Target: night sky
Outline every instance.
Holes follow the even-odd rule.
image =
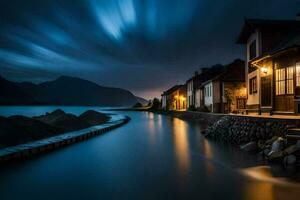
[[[161,91],[175,84],[184,82],[197,69],[219,63],[227,64],[236,58],[243,58],[244,50],[241,46],[234,44],[245,18],[295,19],[296,14],[300,11],[300,0],[139,0],[7,0],[1,0],[0,5],[0,75],[14,81],[28,81],[39,82],[54,79],[61,75],[76,76],[96,82],[102,85],[118,87],[128,89],[137,95],[147,98],[160,95]]]

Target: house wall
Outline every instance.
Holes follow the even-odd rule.
[[[260,100],[260,76],[259,69],[256,70],[248,74],[247,81],[247,90],[248,94],[247,101],[247,107],[250,109],[255,109],[259,108]],[[250,94],[250,88],[249,84],[250,80],[251,79],[255,77],[257,77],[257,92],[255,93]]]
[[[210,82],[205,85],[204,86],[204,105],[208,107],[211,111],[212,110],[213,100],[212,94],[213,88],[213,84],[214,83]]]
[[[214,104],[219,103],[217,104],[221,103],[221,91],[220,82],[218,81],[213,81],[213,103],[216,103]]]
[[[173,91],[169,96],[168,102],[169,106],[169,110],[185,110],[187,107],[187,89],[185,85]]]
[[[259,70],[260,77],[271,76],[271,107],[273,111],[278,112],[293,112],[298,113],[298,108],[300,101],[300,86],[297,88],[296,81],[296,70],[297,62],[300,67],[300,48],[281,53],[281,55],[279,55],[267,58],[256,64],[261,67],[265,68],[267,72],[263,72],[262,70]],[[286,68],[288,67],[294,67],[293,73],[294,71],[293,80],[293,87],[294,91],[293,94],[284,94],[276,95],[276,75],[275,70],[278,69]],[[262,102],[265,97],[261,92],[261,97],[260,101]],[[285,85],[287,88],[287,83]]]
[[[293,89],[293,94],[276,95],[276,90],[274,90],[274,111],[280,111],[298,113],[299,100],[300,94],[300,87],[296,85],[296,65],[299,66],[300,62],[300,50],[298,47],[298,50],[290,51],[287,53],[277,57],[273,59],[274,65],[274,70],[283,68],[292,67],[294,68],[294,72],[293,85],[294,85]],[[276,86],[274,82],[274,84],[274,89]],[[275,79],[276,78],[274,74],[274,81]]]
[[[257,109],[259,108],[260,100],[260,95],[259,97],[260,91],[260,74],[258,69],[255,70],[251,72],[249,71],[250,53],[249,48],[251,43],[255,40],[256,40],[256,56],[260,56],[261,54],[261,35],[259,30],[256,30],[249,38],[247,42],[246,49],[246,62],[245,67],[246,79],[247,96],[247,108],[250,109]],[[257,77],[257,92],[255,93],[250,94],[250,88],[249,83],[251,78],[255,78],[253,77]]]
[[[167,107],[167,99],[166,95],[162,95],[162,109],[166,109]]]
[[[187,85],[187,107],[190,107],[194,105],[194,95],[193,84],[193,80],[192,80],[188,82]]]
[[[201,89],[196,89],[195,96],[195,106],[196,108],[200,108],[201,106]]]
[[[237,111],[238,107],[237,106],[237,98],[242,98],[246,99],[247,92],[246,91],[246,86],[245,82],[224,82],[223,85],[223,94],[222,98],[224,103],[224,112],[233,112]],[[227,104],[230,103],[230,105]]]

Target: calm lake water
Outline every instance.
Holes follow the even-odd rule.
[[[126,125],[102,135],[35,158],[20,162],[0,166],[0,200],[13,199],[228,199],[232,200],[237,199],[253,200],[262,199],[299,199],[300,191],[299,184],[287,177],[296,177],[300,175],[292,169],[286,170],[279,166],[267,167],[255,156],[245,154],[236,149],[212,142],[206,139],[200,134],[201,126],[178,119],[146,112],[119,112],[132,117],[131,121]],[[0,115],[22,114],[32,116],[55,110],[57,107],[0,107]],[[95,107],[61,107],[64,111],[79,114],[89,109],[102,111],[103,108]]]

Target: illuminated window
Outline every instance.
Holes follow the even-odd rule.
[[[275,80],[276,78],[275,82],[276,80],[276,95],[281,95],[285,94],[285,73],[286,69],[284,68],[280,69],[276,69],[276,75]]]
[[[252,78],[249,80],[249,90],[250,94],[257,93],[257,77],[256,76]]]
[[[300,63],[296,63],[296,86],[300,86]]]
[[[294,76],[293,78],[294,71],[294,67],[288,67],[287,70],[286,82],[287,86],[286,91],[287,89],[286,93],[289,94],[293,94],[294,92]]]

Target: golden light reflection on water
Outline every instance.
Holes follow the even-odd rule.
[[[203,143],[203,152],[204,156],[208,159],[205,160],[205,165],[207,172],[208,175],[210,175],[215,171],[214,166],[211,160],[213,157],[213,153],[212,148],[210,144],[207,139],[202,139]]]
[[[148,125],[150,134],[149,133],[150,140],[149,140],[151,144],[151,145],[155,145],[156,143],[156,141],[158,133],[162,127],[162,119],[161,115],[154,115],[153,113],[149,112],[147,113],[145,114],[147,114],[149,119],[148,121]]]
[[[247,200],[274,200],[273,187],[274,186],[270,183],[264,182],[248,182],[244,192],[244,199]]]
[[[247,181],[243,192],[245,200],[273,200],[278,199],[289,200],[300,199],[300,184],[292,182],[285,178],[279,178],[272,175],[270,171],[270,167],[263,166],[259,167],[248,168],[242,170],[240,172],[253,180]]]
[[[188,128],[186,122],[176,118],[173,119],[174,141],[176,157],[178,165],[180,172],[181,175],[185,175],[188,173],[190,165],[189,149],[188,138]]]

